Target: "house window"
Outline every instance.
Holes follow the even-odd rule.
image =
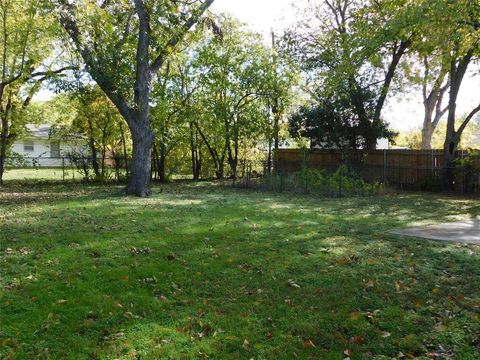
[[[34,150],[34,142],[32,141],[24,141],[23,147],[24,145],[24,151],[27,152],[33,152]]]
[[[56,142],[52,142],[50,145],[50,157],[53,158],[59,158],[60,156],[60,143]]]

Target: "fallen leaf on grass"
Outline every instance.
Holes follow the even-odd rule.
[[[124,332],[120,332],[116,333],[112,335],[112,339],[121,339],[125,337],[125,336]]]
[[[316,345],[310,340],[305,340],[303,343],[303,347],[306,349],[312,348],[316,348]]]
[[[132,255],[144,254],[147,255],[151,253],[152,252],[150,248],[149,247],[141,248],[131,247],[129,250]]]
[[[365,342],[365,338],[361,336],[355,336],[351,338],[351,342],[355,344],[360,345],[364,343]]]
[[[67,303],[67,300],[65,299],[61,299],[57,301],[57,304],[63,304]]]
[[[366,316],[368,320],[373,320],[376,316],[380,314],[381,311],[377,309],[372,312],[366,312]]]
[[[250,347],[249,341],[246,339],[245,339],[242,345],[242,347],[246,350],[248,350]]]
[[[202,352],[199,352],[198,355],[202,357],[201,358],[204,360],[207,360],[209,358],[207,354]]]
[[[364,279],[365,287],[366,288],[371,288],[375,287],[375,280],[371,280],[365,281]]]
[[[359,262],[359,257],[355,255],[353,255],[347,258],[337,259],[336,262],[339,265],[350,265],[355,264]]]
[[[359,313],[361,312],[351,312],[349,315],[350,320],[354,320],[355,321],[359,319],[361,314]]]
[[[133,319],[134,317],[133,313],[129,312],[125,312],[124,315],[125,317],[129,319]]]
[[[293,279],[289,279],[288,281],[287,279],[287,283],[290,287],[295,288],[300,288],[300,287]]]

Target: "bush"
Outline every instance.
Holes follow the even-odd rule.
[[[304,166],[298,171],[290,173],[275,172],[262,178],[260,182],[251,182],[247,185],[253,187],[257,186],[276,191],[287,191],[309,193],[330,196],[339,196],[352,195],[361,196],[377,194],[383,189],[383,185],[378,182],[368,183],[364,180],[351,168],[346,165],[341,165],[333,172],[329,172],[324,169],[309,168]]]

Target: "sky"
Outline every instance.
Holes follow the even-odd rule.
[[[279,33],[294,22],[296,12],[292,9],[293,0],[215,0],[210,10],[216,13],[220,13],[224,12],[229,13],[243,22],[250,28],[255,31],[264,35],[266,44],[270,44],[270,35],[272,28]],[[388,121],[393,129],[403,131],[421,127],[423,119],[423,108],[420,91],[419,89],[408,94],[399,94],[390,99],[383,113],[384,118]],[[480,99],[480,77],[475,78],[467,77],[462,85],[457,106],[458,114],[469,112],[472,109],[477,105]],[[47,98],[52,95],[45,90],[40,92],[36,98],[41,99]],[[300,6],[309,2],[318,0],[295,0],[295,5]]]
[[[231,14],[235,17],[248,24],[253,29],[267,36],[270,35],[271,29],[282,30],[294,20],[294,13],[292,9],[293,0],[215,0],[211,8],[212,11],[217,13],[226,12]],[[294,3],[298,5],[308,1],[304,0],[298,0]]]
[[[295,21],[295,11],[292,10],[292,0],[215,0],[211,8],[214,13],[226,12],[231,14],[246,24],[253,30],[263,34],[268,42],[271,30],[272,29],[280,31],[288,27],[291,23]],[[399,94],[389,100],[389,102],[383,113],[384,118],[390,123],[391,127],[397,130],[404,131],[421,127],[423,120],[423,108],[420,89],[408,94]],[[475,107],[480,102],[480,78],[477,74],[476,80],[470,76],[465,79],[461,89],[457,107],[458,114],[466,113]],[[296,0],[295,5],[300,6],[304,3],[317,0]]]

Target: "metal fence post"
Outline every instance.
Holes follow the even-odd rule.
[[[65,180],[65,159],[66,158],[62,157],[62,178],[64,182]]]

